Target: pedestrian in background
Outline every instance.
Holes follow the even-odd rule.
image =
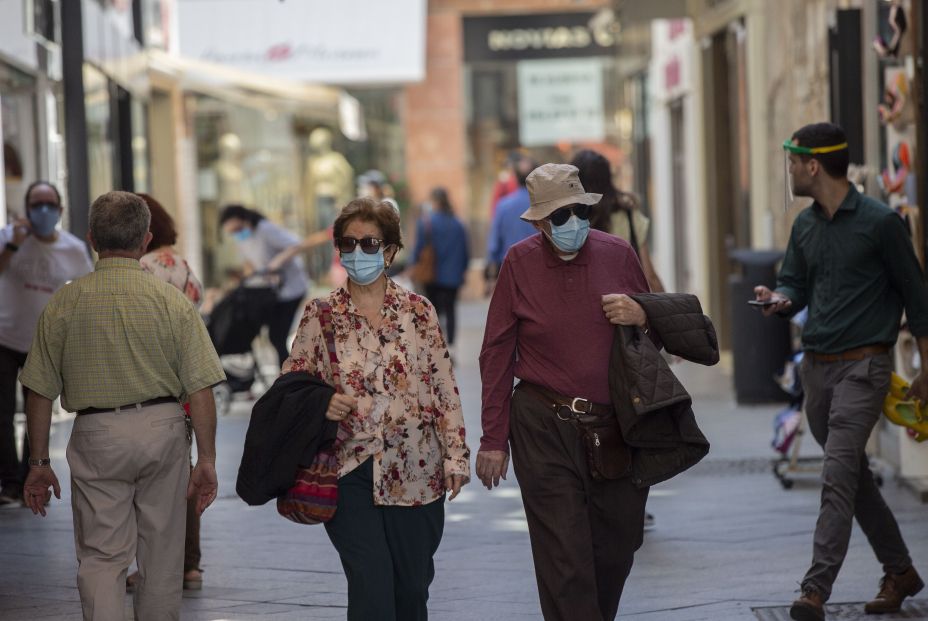
[[[231,205],[224,208],[220,215],[220,225],[225,233],[235,239],[240,254],[245,263],[246,274],[267,271],[270,265],[279,266],[279,283],[276,302],[266,323],[270,341],[277,352],[279,364],[287,358],[287,338],[296,316],[308,289],[308,283],[301,256],[294,252],[285,262],[273,261],[280,253],[289,252],[291,248],[300,244],[300,239],[295,235],[271,222],[260,213],[240,205]]]
[[[459,291],[464,282],[469,260],[468,238],[465,226],[455,214],[444,187],[435,187],[430,194],[432,210],[417,220],[416,237],[412,260],[413,264],[418,262],[425,246],[431,245],[434,258],[433,280],[425,284],[425,294],[434,306],[450,349],[454,345],[456,328],[456,308]]]
[[[517,177],[515,169],[517,164],[523,157],[519,151],[511,151],[506,158],[503,167],[494,183],[493,189],[491,194],[490,211],[490,216],[491,220],[495,215],[498,204],[501,199],[515,191],[518,187]]]
[[[526,188],[526,178],[535,167],[535,162],[522,156],[514,166],[518,188],[500,200],[492,220],[487,243],[487,265],[485,275],[488,282],[495,281],[503,260],[511,246],[537,232],[531,224],[520,217],[530,206],[529,192]]]
[[[545,164],[527,176],[530,207],[520,215],[540,233],[514,245],[504,259],[489,310],[480,361],[483,435],[476,461],[476,474],[489,490],[507,476],[510,447],[526,513],[542,610],[546,621],[614,620],[635,552],[642,543],[647,488],[637,488],[628,477],[596,480],[591,473],[582,434],[570,418],[580,407],[589,415],[618,425],[610,391],[609,368],[616,325],[645,326],[647,318],[642,308],[625,294],[648,291],[647,281],[629,243],[590,228],[590,218],[602,195],[585,192],[575,166],[565,164]],[[571,412],[566,418],[560,414],[564,407]],[[513,391],[513,378],[521,380]]]
[[[650,246],[648,240],[650,225],[650,219],[642,213],[637,199],[633,194],[617,189],[613,183],[610,162],[601,154],[592,150],[581,150],[574,157],[571,163],[578,168],[580,181],[587,191],[601,194],[602,198],[591,219],[591,227],[617,236],[629,242],[638,256],[652,292],[664,292],[664,286],[655,269],[650,254]]]
[[[25,362],[39,316],[54,293],[68,282],[92,271],[93,267],[85,243],[67,231],[57,229],[63,210],[59,192],[55,186],[45,181],[36,181],[28,187],[25,196],[25,215],[0,231],[0,484],[0,507],[17,507],[21,505],[23,481],[28,469],[23,467],[29,458],[28,439],[24,441],[22,463],[17,454],[14,424],[17,376]],[[25,404],[27,389],[23,386],[23,400]]]
[[[139,259],[143,270],[170,284],[182,292],[195,307],[199,308],[203,295],[202,285],[186,261],[174,248],[177,240],[177,234],[173,218],[158,201],[148,194],[140,193],[136,194],[145,201],[151,214],[150,230],[152,237],[147,253]],[[187,502],[185,531],[183,589],[199,590],[202,586],[202,579],[200,539],[200,513],[196,510],[197,499],[191,497]],[[138,580],[138,571],[127,578],[127,587],[134,587]],[[184,404],[185,410],[189,414],[189,404]]]
[[[347,437],[335,450],[339,466],[337,510],[333,519],[325,524],[326,532],[338,552],[348,581],[348,620],[418,621],[427,619],[428,588],[434,576],[433,558],[443,534],[445,493],[451,501],[469,479],[470,470],[461,405],[451,363],[434,308],[426,299],[402,288],[384,274],[402,245],[399,216],[390,204],[360,197],[346,205],[334,223],[335,244],[350,280],[327,296],[336,351],[329,353],[320,320],[322,310],[317,300],[308,304],[282,372],[307,371],[335,386],[328,358],[334,352],[342,378],[325,414],[331,420],[340,420]]]
[[[200,513],[216,498],[215,412],[211,387],[225,377],[198,310],[176,288],[143,271],[139,262],[151,239],[149,210],[142,198],[126,192],[108,192],[91,204],[88,239],[99,256],[94,272],[75,281],[55,294],[41,315],[20,381],[30,390],[26,411],[32,456],[24,490],[26,503],[35,513],[45,516],[51,488],[60,499],[60,487],[48,456],[52,401],[60,395],[65,409],[77,412],[67,451],[72,487],[72,507],[78,565],[77,581],[85,619],[123,620],[126,572],[134,557],[138,560],[140,579],[134,595],[135,618],[140,621],[179,620],[183,568],[185,496],[195,498]],[[198,462],[190,473],[190,434],[180,399],[190,401],[190,420],[197,439]]]
[[[867,613],[898,612],[904,599],[919,592],[925,586],[914,567],[894,515],[884,501],[872,473],[866,453],[866,444],[881,414],[892,371],[890,349],[897,340],[903,309],[912,334],[916,337],[923,365],[907,396],[928,404],[928,287],[902,219],[884,204],[860,194],[847,179],[849,156],[847,138],[842,128],[826,122],[803,126],[783,145],[787,152],[789,177],[793,195],[814,198],[814,202],[796,217],[774,292],[763,286],[755,287],[756,300],[769,303],[763,314],[792,315],[808,307],[808,317],[802,329],[803,356],[801,376],[810,431],[824,450],[822,502],[815,530],[812,563],[801,584],[802,594],[791,606],[791,617],[799,621],[821,621],[834,583],[847,552],[855,516],[884,570],[878,595],[864,606]]]

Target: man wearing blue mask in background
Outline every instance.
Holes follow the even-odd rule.
[[[15,395],[18,372],[25,362],[39,316],[54,293],[66,283],[92,271],[93,267],[85,243],[72,234],[56,228],[63,212],[59,191],[49,182],[37,181],[28,187],[25,197],[26,216],[0,230],[0,485],[0,508],[21,506],[23,474],[16,449],[14,429]],[[23,461],[29,458],[24,449]]]

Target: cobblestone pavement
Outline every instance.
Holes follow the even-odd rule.
[[[798,583],[809,561],[820,490],[814,474],[800,479],[790,491],[783,490],[771,474],[769,441],[772,418],[780,406],[735,407],[729,373],[721,366],[708,369],[682,363],[675,368],[696,399],[697,418],[713,445],[710,456],[694,469],[652,490],[649,509],[656,517],[656,528],[647,534],[626,588],[619,618],[638,621],[769,620],[789,618],[785,607],[797,595]],[[279,518],[272,506],[249,508],[234,495],[234,482],[251,403],[238,400],[218,426],[220,497],[204,516],[202,530],[204,590],[185,594],[182,618],[193,620],[300,619],[344,619],[346,610],[345,583],[340,564],[321,527],[298,526]],[[445,535],[436,559],[437,575],[431,590],[431,618],[441,621],[466,621],[540,619],[528,537],[517,483],[512,477],[492,493],[472,483],[448,508]],[[64,486],[62,501],[53,501],[45,520],[24,509],[0,510],[0,620],[9,621],[40,619],[80,619],[66,466],[63,455],[71,424],[66,420],[54,426],[51,456]],[[847,560],[834,590],[829,619],[864,619],[861,603],[875,594],[881,570],[861,533],[856,529]],[[472,448],[478,445],[480,391],[477,359],[486,304],[463,304],[456,367]],[[883,492],[897,516],[916,563],[928,574],[928,528],[925,524],[926,508],[888,476]],[[907,606],[905,615],[881,618],[928,619],[928,602],[916,599]],[[131,601],[127,598],[127,620],[132,618]],[[815,456],[815,447],[803,446],[804,452]]]

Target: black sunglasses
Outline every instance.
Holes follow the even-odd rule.
[[[560,226],[564,225],[569,219],[572,213],[582,220],[587,220],[591,217],[592,206],[584,204],[577,204],[560,208],[551,213],[547,218],[553,225]]]
[[[359,239],[353,237],[345,236],[335,240],[335,245],[339,252],[345,253],[349,253],[353,252],[358,244],[360,244],[362,251],[367,254],[376,254],[384,244],[384,240],[372,237],[366,237]]]

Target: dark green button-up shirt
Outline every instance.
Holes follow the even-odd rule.
[[[808,305],[808,317],[802,332],[803,350],[818,353],[836,353],[868,345],[893,345],[897,338],[903,307],[912,333],[916,336],[928,336],[928,287],[902,219],[882,203],[861,194],[851,185],[849,191],[832,220],[817,202],[802,212],[794,222],[787,250],[778,276],[777,291],[791,299],[793,313]]]

